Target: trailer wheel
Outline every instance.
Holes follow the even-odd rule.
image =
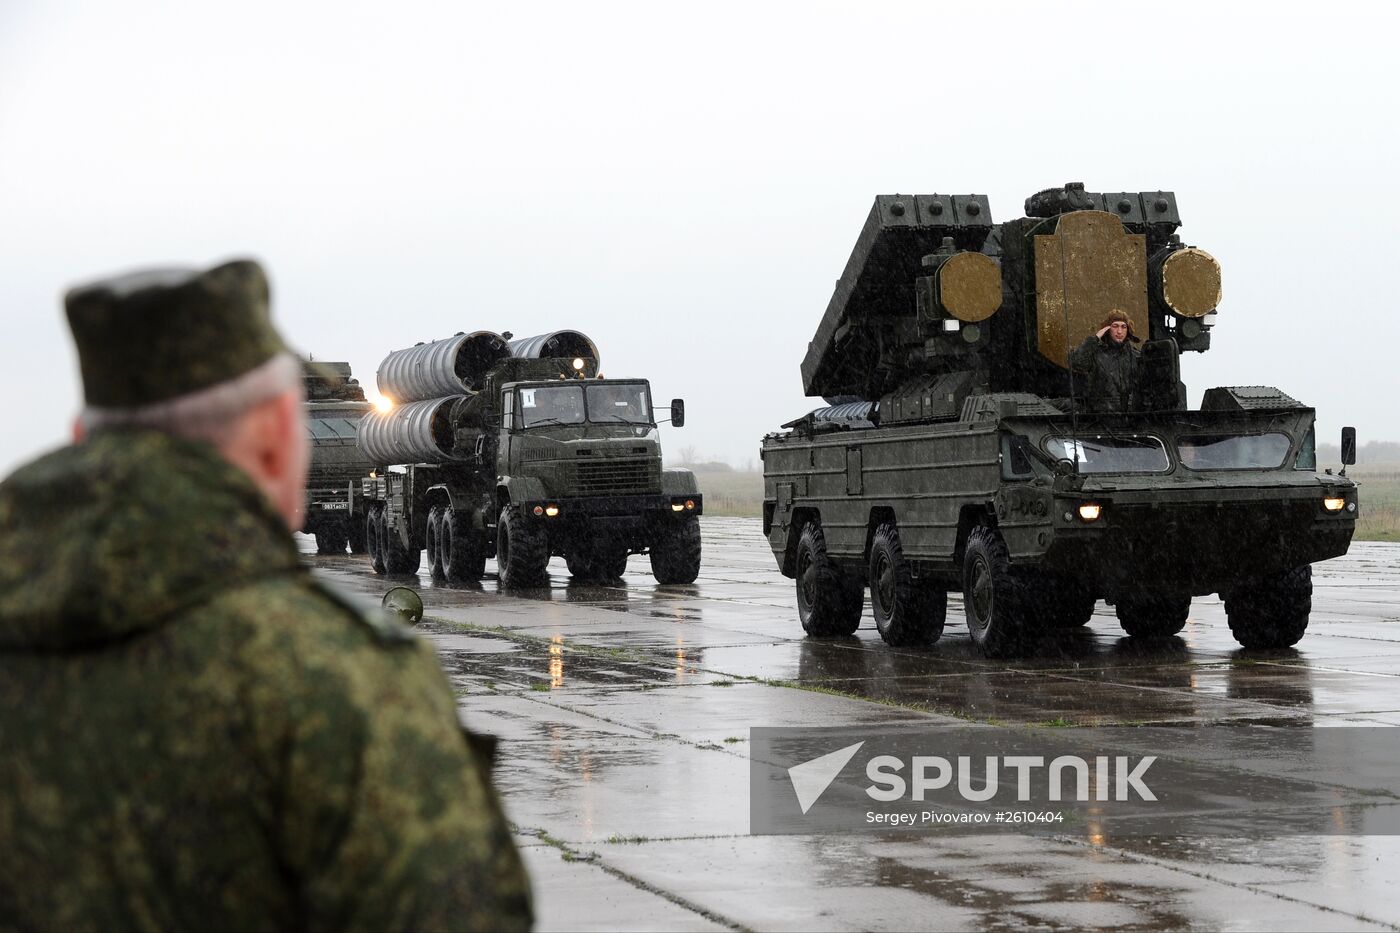
[[[983,525],[971,530],[965,546],[963,574],[964,603],[969,633],[974,644],[988,657],[1006,657],[1024,650],[1030,633],[1021,581],[1012,574],[1005,542],[996,530]]]
[[[389,528],[385,511],[381,509],[379,528],[381,548],[386,572],[390,574],[404,575],[417,573],[420,565],[422,553],[421,549],[405,547],[397,531]]]
[[[384,574],[386,570],[384,559],[384,552],[382,544],[381,523],[382,504],[374,503],[368,509],[366,515],[366,543],[373,571],[377,574]]]
[[[475,583],[483,576],[486,557],[485,543],[473,527],[470,514],[459,509],[444,508],[440,517],[439,551],[446,580],[451,583]]]
[[[692,515],[673,523],[668,522],[651,547],[650,560],[654,578],[661,584],[690,584],[697,578],[701,563],[701,535],[697,516]]]
[[[828,557],[822,528],[818,522],[808,521],[802,528],[795,555],[795,578],[799,617],[804,631],[813,636],[849,636],[858,629],[863,605],[863,588],[859,581],[850,579]]]
[[[945,626],[947,601],[946,592],[921,586],[914,581],[909,563],[904,557],[897,527],[893,521],[886,521],[877,527],[872,538],[869,568],[869,583],[872,611],[878,632],[887,644],[896,647],[934,644],[940,637]]]
[[[1116,611],[1121,627],[1129,636],[1144,638],[1163,638],[1175,635],[1183,629],[1189,616],[1191,597],[1166,594],[1132,594],[1119,597],[1116,601]]]
[[[432,506],[429,510],[425,527],[425,547],[431,580],[438,581],[445,579],[443,555],[443,508],[439,506]]]
[[[545,585],[548,581],[547,566],[550,555],[546,536],[541,529],[532,528],[516,506],[507,504],[502,510],[498,524],[497,545],[498,579],[502,588],[521,588]]]
[[[1235,638],[1244,648],[1261,649],[1275,649],[1293,646],[1304,636],[1310,617],[1312,588],[1311,565],[1305,565],[1235,586],[1226,597],[1224,602],[1228,623]]]
[[[366,531],[367,519],[365,513],[351,513],[347,529],[347,535],[349,548],[352,553],[357,555],[367,553],[367,535]]]

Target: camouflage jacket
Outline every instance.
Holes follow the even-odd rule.
[[[356,612],[301,568],[293,540],[250,481],[208,448],[148,432],[110,432],[31,462],[0,487],[0,928],[209,929],[524,929],[531,923],[527,881],[489,780],[460,731],[453,695],[431,648],[400,625]]]
[[[1140,351],[1128,341],[1115,345],[1109,337],[1099,338],[1092,334],[1070,352],[1070,361],[1074,371],[1087,375],[1088,406],[1095,411],[1119,412],[1134,410],[1138,404],[1137,371]]]

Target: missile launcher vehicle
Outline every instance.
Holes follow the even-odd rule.
[[[486,558],[495,556],[503,588],[542,585],[550,556],[564,556],[573,577],[594,580],[620,577],[631,554],[647,554],[658,583],[691,583],[699,573],[701,550],[699,524],[704,502],[690,471],[662,469],[660,445],[649,383],[639,379],[603,379],[598,370],[599,354],[591,339],[573,330],[522,339],[480,330],[390,353],[377,371],[379,392],[394,403],[391,411],[367,415],[357,442],[374,469],[363,482],[368,550],[377,573],[416,573],[425,551],[433,579],[470,584],[483,576]],[[678,427],[684,424],[684,403],[673,400],[668,421]]]
[[[804,391],[828,403],[762,439],[765,485],[762,524],[782,573],[796,580],[800,619],[809,635],[848,635],[859,626],[867,587],[878,633],[891,645],[929,644],[944,630],[948,593],[961,593],[971,640],[989,656],[1025,653],[1044,629],[1085,625],[1100,598],[1114,606],[1121,626],[1131,636],[1166,637],[1184,628],[1193,596],[1220,593],[1236,640],[1247,647],[1287,647],[1302,638],[1311,608],[1311,563],[1345,553],[1354,530],[1359,499],[1344,466],[1354,461],[1355,431],[1343,429],[1343,470],[1317,471],[1313,410],[1272,386],[1209,388],[1199,409],[1189,410],[1179,370],[1180,353],[1208,351],[1221,295],[1221,267],[1209,253],[1181,242],[1177,200],[1171,191],[1096,193],[1073,183],[1028,197],[1024,217],[995,224],[985,195],[878,196],[801,365]],[[1108,329],[1113,317],[1131,328],[1121,344]]]
[[[348,546],[353,553],[363,553],[367,547],[364,535],[365,517],[360,481],[372,466],[357,447],[356,439],[360,418],[372,408],[346,362],[305,361],[303,369],[307,424],[311,447],[311,458],[302,531],[316,537],[318,552],[322,554],[343,554]]]

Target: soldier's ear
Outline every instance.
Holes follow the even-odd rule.
[[[86,435],[86,431],[82,421],[81,417],[75,417],[71,425],[72,435],[72,443],[77,444],[82,443]]]

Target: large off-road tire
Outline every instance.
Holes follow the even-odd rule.
[[[876,528],[872,539],[869,564],[869,584],[872,611],[878,632],[887,644],[897,647],[933,644],[941,637],[946,621],[947,595],[945,591],[920,585],[913,580],[910,565],[904,557],[897,527],[893,521],[886,521]]]
[[[481,535],[473,526],[470,514],[458,509],[444,508],[440,519],[439,550],[445,579],[450,583],[475,583],[483,576],[486,557],[486,543]]]
[[[1095,595],[1081,585],[1071,580],[1052,578],[1041,578],[1029,587],[1026,593],[1027,612],[1035,617],[1040,626],[1047,628],[1071,629],[1084,626],[1089,622],[1097,603]]]
[[[368,508],[366,516],[366,545],[371,561],[372,568],[377,575],[386,573],[382,540],[381,516],[383,506],[379,503],[374,503]]]
[[[1229,626],[1236,640],[1244,647],[1254,649],[1278,649],[1292,646],[1302,638],[1308,625],[1311,610],[1312,580],[1311,565],[1304,566],[1236,585],[1223,600]]]
[[[566,561],[571,575],[581,581],[595,581],[614,580],[620,578],[626,571],[628,552],[626,547],[618,544],[594,541],[572,547],[566,554]]]
[[[675,522],[668,522],[651,546],[650,559],[653,575],[659,584],[690,584],[697,578],[701,563],[701,535],[698,518],[692,515]]]
[[[548,583],[547,564],[550,556],[547,537],[542,529],[531,525],[515,505],[507,505],[500,513],[497,532],[498,579],[501,587],[507,589],[543,586]]]
[[[344,520],[331,519],[326,526],[315,534],[317,545],[317,553],[321,555],[342,555],[346,552],[347,534]]]
[[[1184,628],[1189,615],[1191,597],[1166,594],[1130,594],[1120,596],[1116,601],[1116,612],[1121,626],[1128,636],[1143,638],[1164,638],[1176,635]]]
[[[862,584],[846,575],[828,558],[823,531],[819,523],[813,521],[804,525],[799,537],[795,559],[797,600],[799,616],[804,631],[813,636],[849,636],[859,628],[864,598]]]
[[[367,552],[366,514],[357,512],[351,514],[347,529],[348,545],[351,553],[359,555]]]
[[[435,581],[441,581],[445,579],[441,544],[442,540],[443,506],[433,506],[429,510],[425,526],[425,550],[431,579]]]
[[[1011,570],[1007,548],[999,532],[988,526],[978,526],[971,531],[964,548],[963,577],[964,605],[971,640],[988,657],[1006,657],[1025,651],[1029,646],[1036,627],[1032,617],[1027,613],[1023,583]]]
[[[414,547],[405,547],[397,531],[388,527],[386,515],[381,511],[379,527],[380,533],[380,545],[384,560],[385,570],[388,574],[401,575],[415,574],[419,569],[422,553],[421,549]]]

